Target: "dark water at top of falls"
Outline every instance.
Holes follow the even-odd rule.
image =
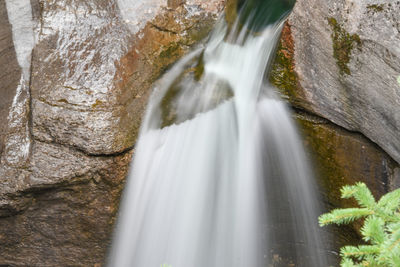
[[[284,19],[290,12],[295,4],[295,0],[237,0],[237,8],[239,11],[239,22],[243,24],[247,24],[247,27],[254,31],[259,31],[267,26],[275,23]]]
[[[253,18],[261,19],[260,14],[239,16],[248,16],[248,23],[241,23],[240,18],[233,27],[229,27],[221,20],[204,48],[199,48],[181,60],[162,78],[151,97],[143,123],[131,172],[124,194],[116,233],[108,264],[114,267],[157,267],[166,264],[173,267],[256,267],[297,265],[316,267],[327,266],[322,242],[318,230],[317,217],[320,213],[312,175],[294,124],[284,103],[277,97],[274,89],[265,82],[265,71],[273,53],[282,25],[281,20],[271,24],[268,8],[261,8],[268,20],[255,27]],[[258,33],[254,34],[248,31],[256,28]],[[256,3],[251,0],[244,5]],[[248,12],[243,6],[242,12]]]

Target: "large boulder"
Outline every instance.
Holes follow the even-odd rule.
[[[310,147],[314,155],[315,163],[318,169],[326,169],[319,175],[326,180],[325,185],[330,182],[328,193],[346,183],[352,183],[356,181],[367,181],[378,196],[400,185],[400,133],[400,85],[397,80],[400,73],[400,50],[397,44],[400,40],[399,25],[400,19],[397,15],[400,10],[398,3],[374,3],[370,1],[339,1],[331,2],[312,0],[299,0],[283,30],[276,57],[272,67],[270,81],[279,88],[283,95],[295,109],[303,114],[310,114],[324,120],[323,124],[311,119],[307,122],[300,120],[300,127],[308,140],[315,145]],[[360,136],[360,138],[343,138],[344,131],[350,136]],[[341,204],[331,196],[330,200],[334,205]],[[375,149],[365,150],[365,147],[375,147]],[[327,125],[326,129],[320,125]]]
[[[274,83],[280,85],[290,97],[290,101],[298,107],[307,110],[332,122],[350,131],[359,132],[378,145],[396,161],[400,163],[400,31],[400,2],[388,0],[381,1],[371,0],[340,0],[332,1],[310,0],[298,0],[286,26],[286,33],[284,37],[287,47],[293,46],[293,53],[286,49],[281,62],[293,66],[283,67],[284,72],[278,71]]]
[[[111,233],[140,122],[152,84],[166,68],[187,52],[197,42],[206,36],[224,7],[224,0],[201,1],[197,0],[178,1],[92,0],[74,0],[70,1],[48,0],[0,0],[0,121],[2,125],[0,132],[0,266],[101,266],[110,243]]]
[[[344,185],[362,181],[366,183],[377,198],[389,191],[400,187],[400,87],[399,79],[400,73],[400,16],[400,2],[387,1],[341,0],[332,1],[312,0],[297,0],[295,7],[283,29],[276,56],[270,72],[270,82],[276,86],[291,105],[303,136],[304,144],[312,159],[318,184],[324,201],[326,211],[334,208],[354,206],[355,202],[341,199],[339,189]],[[332,227],[325,230],[332,235],[332,250],[338,251],[340,246],[359,243],[356,232],[350,228],[339,228]],[[360,225],[355,224],[352,228],[359,229]]]

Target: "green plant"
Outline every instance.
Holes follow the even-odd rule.
[[[340,253],[342,258],[341,265],[343,267],[359,266],[382,267],[400,267],[400,189],[391,192],[386,194],[377,202],[371,192],[364,183],[358,183],[352,186],[346,186],[342,187],[341,192],[342,198],[355,198],[360,208],[354,208],[336,209],[319,217],[319,223],[321,227],[330,224],[336,224],[338,225],[350,223],[358,219],[364,218],[364,222],[361,231],[362,236],[367,245],[351,246],[346,246],[341,248]]]

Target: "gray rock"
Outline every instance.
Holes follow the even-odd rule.
[[[347,1],[343,0],[331,1],[309,0],[298,0],[293,12],[289,19],[294,45],[294,71],[297,77],[300,92],[292,99],[297,105],[333,122],[351,131],[360,132],[384,149],[394,159],[400,164],[400,84],[398,80],[400,73],[400,2],[387,0],[382,1],[368,0],[364,1],[358,0]]]

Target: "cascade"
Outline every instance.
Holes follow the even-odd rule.
[[[289,110],[266,80],[266,71],[278,41],[284,17],[273,23],[267,23],[262,27],[258,24],[256,32],[252,31],[255,15],[246,11],[248,24],[239,18],[234,25],[228,26],[223,20],[216,26],[207,43],[197,48],[172,67],[157,84],[150,99],[142,125],[130,173],[122,199],[116,231],[108,261],[109,267],[156,267],[160,266],[183,267],[255,267],[278,266],[284,262],[298,266],[327,266],[323,251],[323,245],[318,230],[317,217],[320,213],[312,174]]]

